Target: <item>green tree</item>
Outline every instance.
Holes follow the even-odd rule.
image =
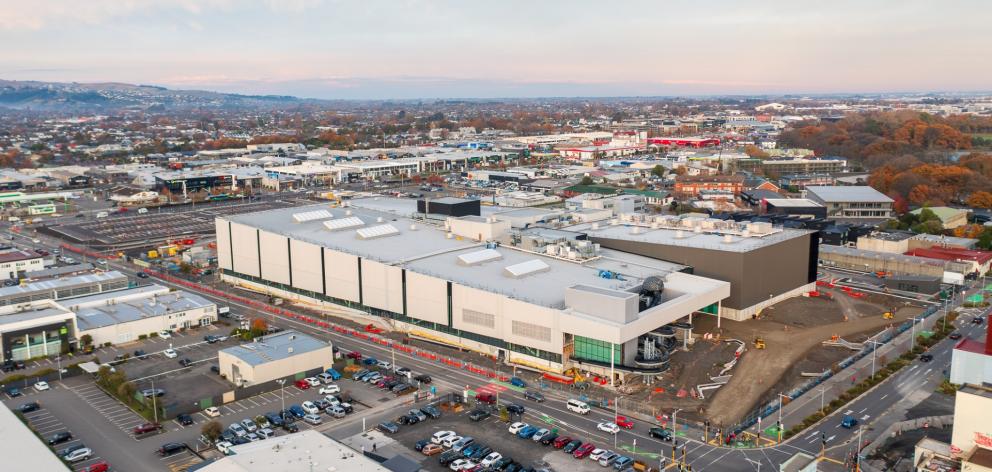
[[[594,182],[592,178],[591,177],[587,175],[582,178],[580,182],[580,185],[592,185]]]
[[[201,433],[203,436],[211,441],[215,441],[216,439],[220,437],[223,431],[223,427],[220,422],[214,420],[204,424],[201,428]]]
[[[651,170],[651,174],[659,178],[663,178],[666,170],[663,166],[659,165],[657,165]]]
[[[93,339],[91,335],[89,334],[84,334],[84,335],[80,337],[79,342],[83,345],[81,346],[87,347],[92,345]]]

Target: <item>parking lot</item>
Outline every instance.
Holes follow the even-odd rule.
[[[242,213],[255,212],[284,207],[316,203],[293,195],[279,195],[256,201],[231,200],[226,202],[216,202],[171,208],[166,211],[151,209],[146,214],[137,214],[134,209],[120,214],[116,209],[109,209],[110,215],[104,218],[96,218],[70,222],[45,229],[61,238],[98,246],[120,246],[138,242],[151,242],[158,244],[165,240],[189,236],[214,233],[214,217]]]
[[[584,441],[588,437],[583,433],[573,434],[565,427],[556,427],[544,423],[538,418],[525,414],[523,420],[514,415],[510,422],[503,421],[497,413],[476,423],[468,417],[474,409],[468,408],[459,413],[443,412],[441,418],[427,420],[418,424],[400,427],[400,431],[391,437],[410,450],[409,456],[422,460],[421,466],[426,470],[442,472],[451,469],[439,463],[440,454],[427,457],[413,450],[417,441],[428,439],[436,432],[450,430],[461,436],[470,436],[505,457],[510,457],[520,465],[537,469],[543,467],[551,470],[577,472],[610,470],[589,459],[574,459],[572,455],[564,453],[550,445],[546,446],[529,439],[523,439],[508,432],[508,427],[512,422],[522,421],[539,428],[545,428],[554,431],[560,436],[567,436]],[[612,449],[612,444],[602,444],[598,438],[595,443],[605,449]],[[617,452],[623,454],[627,452],[618,448]]]

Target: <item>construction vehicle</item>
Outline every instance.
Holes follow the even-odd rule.
[[[883,319],[890,320],[894,318],[893,313],[891,312],[885,312],[883,315]]]
[[[764,339],[760,337],[756,337],[754,341],[754,344],[755,348],[761,350],[766,348],[766,344]]]
[[[564,375],[572,378],[573,382],[584,382],[586,379],[577,368],[570,368],[564,372]]]

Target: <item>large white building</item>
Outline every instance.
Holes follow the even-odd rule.
[[[224,280],[283,297],[343,305],[391,320],[395,328],[410,334],[492,355],[511,363],[559,372],[574,365],[604,373],[667,367],[667,351],[674,339],[672,324],[702,309],[715,306],[730,295],[730,283],[681,272],[685,266],[598,247],[579,233],[545,229],[516,231],[498,216],[450,218],[442,229],[396,215],[360,207],[360,200],[345,208],[330,208],[325,205],[281,209],[217,218],[218,263]]]

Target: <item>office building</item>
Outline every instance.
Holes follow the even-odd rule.
[[[875,219],[882,220],[892,218],[894,200],[869,186],[807,186],[806,191],[806,197],[823,205],[827,208],[827,214],[829,218],[842,219]]]

